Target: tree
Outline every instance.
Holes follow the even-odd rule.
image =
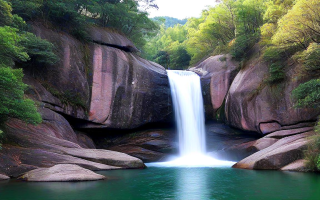
[[[311,41],[319,43],[320,41],[320,1],[316,0],[298,0],[291,10],[279,20],[278,25],[278,30],[272,39],[272,43],[276,45],[290,46],[295,45],[299,45],[303,49],[307,49],[308,45]]]

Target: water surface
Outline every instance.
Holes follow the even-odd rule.
[[[320,199],[320,178],[319,174],[270,171],[255,171],[226,168],[167,168],[149,167],[148,169],[142,170],[123,170],[100,172],[110,178],[104,181],[63,183],[29,183],[16,181],[0,182],[0,199],[3,200],[155,200],[162,199],[195,200],[211,200],[230,199],[245,200],[256,199],[263,200],[272,199],[293,200],[300,199],[307,200]]]

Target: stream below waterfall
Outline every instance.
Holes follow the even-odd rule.
[[[241,200],[318,200],[320,195],[320,177],[318,174],[271,171],[257,171],[228,168],[170,168],[150,167],[143,170],[122,170],[99,172],[109,178],[103,181],[60,183],[29,183],[12,180],[7,182],[0,182],[0,199],[3,200],[162,200],[166,199],[179,200],[233,200],[231,199]]]

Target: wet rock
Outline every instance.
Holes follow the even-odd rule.
[[[41,168],[30,171],[23,175],[23,176],[19,178],[26,181],[37,182],[57,182],[78,181],[89,181],[100,180],[105,179],[105,176],[98,174],[95,173],[87,169],[85,169],[76,165],[66,164],[60,164],[49,168]]]

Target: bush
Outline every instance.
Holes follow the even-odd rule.
[[[319,76],[320,72],[320,58],[319,60],[320,54],[320,45],[316,43],[311,43],[307,49],[294,55],[294,59],[300,63],[304,64],[302,69],[304,73],[301,75],[310,75],[314,77],[317,76]]]
[[[269,84],[274,84],[279,83],[283,81],[285,79],[286,75],[284,71],[284,65],[282,63],[278,62],[277,63],[271,64],[269,68],[269,75],[270,75],[267,80]]]
[[[264,51],[263,58],[269,65],[269,75],[268,80],[267,80],[269,84],[276,84],[280,83],[284,80],[286,76],[285,72],[285,68],[287,60],[297,51],[300,49],[293,45],[292,46],[282,47],[277,47],[273,46],[269,47]]]
[[[35,124],[39,124],[42,120],[40,115],[37,111],[35,104],[32,100],[24,98],[24,92],[27,87],[27,85],[22,82],[23,74],[22,69],[10,69],[12,68],[2,66],[0,69],[0,103],[1,101],[0,108],[0,124],[4,123],[7,119],[12,118],[17,118],[22,120],[28,123]]]
[[[296,88],[292,91],[292,96],[294,100],[296,103],[296,107],[314,107],[312,108],[320,107],[320,79],[313,79],[309,81],[308,82],[301,84]]]
[[[246,57],[247,59],[247,53],[254,45],[258,40],[258,38],[259,38],[257,34],[252,34],[248,35],[241,35],[237,37],[236,36],[235,42],[232,48],[231,53],[236,60],[240,61],[245,59]]]
[[[59,58],[53,52],[54,45],[51,43],[38,37],[31,33],[26,32],[23,36],[24,36],[20,42],[19,41],[20,45],[24,46],[30,58],[31,59],[29,63],[36,64],[34,63],[38,64],[40,63],[52,65],[56,63],[57,62]]]

